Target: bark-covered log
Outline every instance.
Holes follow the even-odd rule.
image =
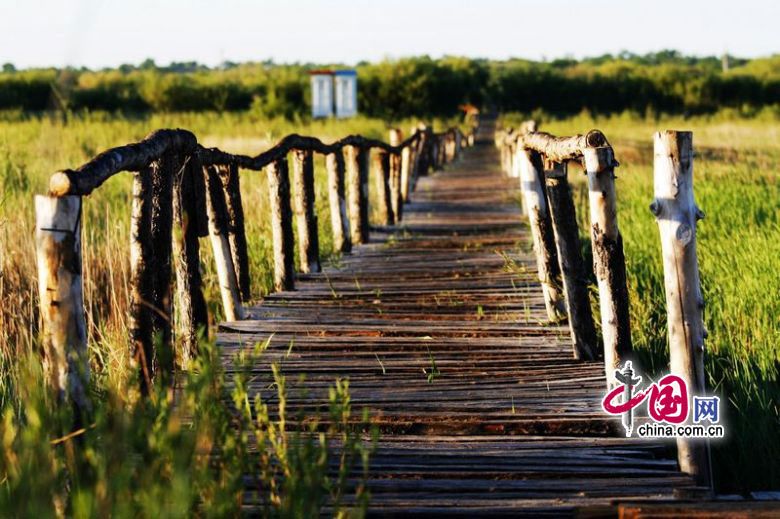
[[[519,161],[522,191],[528,211],[528,216],[537,262],[538,276],[542,286],[548,318],[552,321],[557,321],[564,317],[566,312],[565,303],[560,287],[559,278],[560,274],[555,247],[553,231],[547,206],[544,185],[541,179],[542,171],[539,157],[527,150],[518,149],[515,160]]]
[[[238,165],[232,165],[216,166],[225,194],[225,203],[227,214],[227,233],[234,269],[242,301],[247,302],[251,300],[250,278],[248,250],[245,229],[245,223],[240,184],[240,177]]]
[[[289,152],[296,149],[308,150],[329,155],[345,146],[355,146],[363,148],[379,148],[391,153],[398,153],[406,146],[418,140],[421,136],[413,134],[397,146],[392,146],[381,141],[356,135],[351,135],[330,144],[325,144],[317,138],[292,134],[285,137],[273,147],[253,157],[244,155],[227,153],[215,148],[208,149],[198,145],[196,138],[189,130],[156,130],[143,140],[139,142],[107,150],[77,169],[57,172],[50,178],[49,191],[52,196],[79,195],[88,195],[112,176],[122,171],[140,171],[150,163],[167,154],[187,156],[196,152],[204,165],[234,165],[248,169],[261,170],[271,163],[286,157]]]
[[[556,250],[566,299],[566,305],[575,359],[593,360],[598,357],[597,338],[589,299],[587,273],[581,251],[574,204],[567,178],[566,164],[555,164],[553,170],[545,172],[547,197],[556,246]]]
[[[398,216],[398,220],[402,220],[402,204],[408,200],[409,191],[411,160],[411,152],[412,144],[403,147],[399,155],[394,155],[397,159],[396,169],[398,177],[399,201],[397,202],[398,208],[394,209]],[[396,146],[400,144],[403,138],[403,132],[399,129],[391,129],[389,134],[390,144]]]
[[[90,410],[88,390],[90,372],[87,348],[87,335],[83,296],[81,241],[81,198],[76,196],[59,197],[35,196],[36,222],[36,241],[39,297],[43,334],[42,346],[43,364],[47,382],[60,402],[69,401],[74,405],[78,415],[86,413]]]
[[[216,267],[224,313],[226,321],[234,321],[243,319],[244,315],[232,250],[229,238],[230,221],[231,217],[227,208],[227,198],[219,172],[220,166],[210,166],[203,169],[203,174],[206,180],[207,192],[207,209],[209,229],[209,235]]]
[[[321,271],[319,255],[318,223],[315,208],[314,170],[312,151],[306,150],[294,150],[293,155],[294,210],[296,219],[301,271],[305,273],[317,272]]]
[[[148,394],[154,373],[154,351],[152,319],[154,257],[151,238],[152,200],[152,178],[154,167],[151,165],[135,174],[133,184],[133,197],[131,219],[130,267],[131,271],[131,299],[130,320],[131,358],[134,364],[139,370],[140,379],[139,381],[142,394]]]
[[[201,167],[196,156],[190,156],[184,167],[177,172],[174,181],[173,211],[174,227],[173,258],[177,282],[175,307],[177,328],[183,350],[180,359],[184,362],[196,356],[198,348],[198,333],[206,334],[208,330],[207,306],[202,290],[202,281],[200,271],[200,254],[198,220],[198,199],[203,196],[196,191],[203,190]]]
[[[368,151],[355,146],[344,147],[346,166],[347,194],[352,244],[358,244],[367,243],[369,239],[368,210],[368,169],[367,165]]]
[[[409,190],[413,191],[420,176],[427,175],[430,165],[430,153],[429,149],[431,144],[430,131],[426,125],[422,123],[420,123],[417,128],[420,132],[420,138],[415,145],[415,164],[413,173],[412,184]]]
[[[175,367],[175,358],[172,341],[173,305],[172,280],[173,206],[173,193],[174,179],[184,165],[184,158],[176,154],[166,154],[153,166],[152,185],[152,198],[151,239],[154,258],[150,261],[154,263],[153,279],[152,322],[155,344],[154,371],[158,376],[165,387],[171,382]]]
[[[274,257],[274,286],[277,291],[294,290],[294,241],[292,221],[292,211],[290,201],[290,185],[287,159],[285,158],[271,164],[266,168],[267,172],[271,212],[271,221]]]
[[[335,250],[348,254],[351,250],[351,237],[350,224],[345,193],[345,164],[343,152],[339,151],[326,155],[326,166],[328,178],[328,189],[331,224]]]
[[[245,169],[258,170],[281,158],[285,158],[290,151],[297,150],[307,150],[325,155],[332,153],[345,147],[352,146],[369,150],[373,148],[383,150],[389,153],[399,153],[403,147],[419,139],[419,135],[414,134],[403,141],[397,146],[393,146],[379,140],[366,138],[358,135],[351,135],[330,144],[326,144],[314,137],[292,134],[286,136],[273,147],[253,157],[227,153],[215,148],[208,149],[200,147],[198,152],[204,164],[235,164]]]
[[[401,203],[405,202],[409,200],[410,187],[412,180],[413,154],[414,146],[411,144],[404,147],[401,152],[400,159],[400,187]],[[399,135],[400,140],[401,135]]]
[[[389,159],[390,177],[389,182],[391,206],[396,224],[398,223],[403,219],[403,202],[401,186],[401,154],[394,153],[389,155]]]
[[[518,133],[517,142],[527,149],[533,150],[542,154],[545,158],[554,162],[561,162],[580,159],[587,148],[609,147],[609,145],[603,133],[597,130],[592,130],[585,135],[579,135],[571,137],[556,137],[544,132]]]
[[[591,234],[594,269],[598,283],[604,347],[604,360],[607,379],[610,388],[617,383],[614,377],[614,371],[630,357],[632,349],[625,260],[621,235],[618,228],[614,175],[614,168],[616,164],[611,147],[585,148],[584,157],[588,178]]]
[[[695,203],[693,185],[693,149],[691,132],[663,131],[654,135],[654,174],[655,198],[651,206],[659,228],[662,250],[666,299],[671,372],[683,378],[692,394],[702,395],[706,392],[704,366],[705,347],[704,342],[706,335],[703,319],[704,300],[701,289],[696,247],[696,222],[704,216]],[[677,438],[678,456],[681,470],[694,476],[699,485],[711,486],[711,473],[707,442]]]
[[[184,130],[157,130],[139,142],[107,150],[82,166],[75,170],[66,170],[56,173],[50,178],[49,191],[51,196],[80,195],[88,195],[112,176],[121,171],[140,171],[152,162],[167,154],[176,154],[187,155],[195,151],[197,144],[197,140],[191,132]]]
[[[382,150],[377,150],[373,155],[372,161],[373,165],[373,173],[377,190],[378,216],[380,225],[393,225],[395,221],[391,198],[390,179],[390,157],[388,153]]]

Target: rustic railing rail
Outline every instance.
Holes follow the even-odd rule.
[[[587,287],[587,271],[581,254],[574,204],[567,178],[568,163],[575,161],[583,165],[588,181],[593,267],[598,285],[605,370],[608,388],[616,386],[615,372],[632,354],[625,259],[621,235],[618,228],[614,168],[618,166],[613,150],[603,133],[597,130],[571,137],[557,137],[536,130],[536,124],[529,120],[518,129],[505,129],[496,131],[495,142],[500,151],[502,169],[508,176],[519,177],[537,259],[538,275],[543,287],[549,320],[558,320],[565,303],[575,358],[593,360],[600,355]],[[696,222],[704,216],[693,198],[692,133],[667,131],[655,133],[655,197],[650,207],[658,222],[662,246],[668,320],[671,372],[683,378],[691,391],[697,394],[705,393],[704,358],[704,340],[706,336],[702,318],[704,303],[701,291],[696,250]],[[677,440],[679,465],[682,471],[693,475],[700,485],[711,486],[711,472],[707,444],[682,438]]]
[[[550,320],[558,320],[567,314],[571,332],[574,357],[592,360],[598,357],[601,350],[596,343],[596,333],[588,295],[587,272],[580,250],[574,204],[568,182],[568,161],[584,162],[590,188],[590,204],[591,236],[595,271],[598,283],[604,345],[603,352],[609,386],[614,384],[614,370],[631,354],[631,346],[625,264],[621,237],[618,229],[613,170],[617,166],[612,149],[602,132],[594,130],[585,135],[564,138],[537,131],[535,123],[528,122],[519,130],[499,132],[496,141],[501,150],[503,168],[508,175],[520,178],[524,202],[524,211],[528,217],[533,237],[539,275]]]
[[[209,236],[214,255],[225,316],[229,321],[243,318],[243,304],[251,299],[248,253],[238,169],[265,170],[268,177],[274,261],[274,285],[276,290],[294,290],[294,236],[298,238],[301,272],[317,272],[321,269],[315,200],[313,153],[325,155],[331,224],[336,250],[347,254],[353,245],[369,241],[369,157],[374,149],[381,172],[380,208],[387,217],[380,223],[392,224],[402,219],[402,206],[419,175],[454,160],[468,137],[455,127],[439,134],[421,124],[403,141],[399,129],[390,131],[391,144],[353,134],[329,145],[314,137],[289,134],[270,149],[253,157],[200,146],[195,135],[185,130],[157,130],[140,142],[107,150],[79,168],[57,172],[50,179],[48,196],[36,196],[38,269],[45,363],[49,381],[62,399],[69,399],[80,409],[89,409],[87,389],[89,370],[81,272],[81,200],[114,175],[124,171],[134,172],[131,230],[131,294],[130,331],[131,357],[141,372],[140,387],[145,394],[155,379],[168,384],[175,370],[173,322],[184,347],[183,358],[196,356],[198,337],[208,326],[207,306],[201,287],[199,238]],[[291,198],[288,154],[293,154],[294,201]],[[173,295],[170,280],[175,271],[177,288]]]

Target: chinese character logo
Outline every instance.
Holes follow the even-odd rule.
[[[719,397],[701,397],[693,396],[693,419],[694,423],[698,423],[707,419],[711,424],[715,424],[719,422]]]
[[[634,375],[631,361],[626,361],[623,370],[615,370],[615,378],[623,384],[616,387],[605,396],[601,404],[605,412],[614,415],[622,415],[622,424],[626,432],[626,437],[630,437],[633,429],[633,409],[639,405],[647,398],[647,406],[650,417],[656,422],[666,422],[670,424],[681,424],[687,420],[689,411],[689,402],[687,385],[683,379],[675,375],[667,375],[643,390],[635,391],[642,378]]]

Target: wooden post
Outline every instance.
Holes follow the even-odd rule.
[[[597,338],[588,293],[587,273],[580,249],[580,243],[574,203],[567,179],[567,163],[555,163],[550,170],[545,172],[547,197],[555,239],[556,249],[566,300],[566,305],[573,347],[574,359],[595,360],[598,356]]]
[[[412,172],[413,166],[413,145],[407,145],[401,150],[400,179],[400,185],[402,202],[408,201],[413,176]]]
[[[81,237],[81,198],[76,196],[57,197],[35,196],[36,222],[36,240],[39,298],[43,335],[43,363],[47,381],[57,395],[59,401],[71,400],[78,413],[89,412],[88,386],[90,373],[87,346],[87,333],[83,299]]]
[[[206,185],[206,195],[209,235],[216,267],[220,291],[226,321],[234,321],[243,319],[244,315],[232,251],[229,238],[230,219],[227,207],[225,194],[219,172],[220,166],[211,166],[202,169]]]
[[[431,140],[430,151],[430,164],[431,168],[435,171],[441,169],[439,148],[440,146],[440,138],[434,135]]]
[[[516,150],[510,142],[505,142],[506,153],[505,174],[510,177],[512,176],[515,169],[515,164],[517,161],[513,154]],[[518,174],[519,176],[519,169]]]
[[[402,160],[401,153],[392,153],[389,157],[390,179],[389,185],[392,211],[397,224],[401,222],[403,215],[403,201],[401,185],[401,164]]]
[[[412,192],[416,174],[415,170],[417,158],[415,143],[413,143],[403,148],[401,159],[401,191],[403,203],[409,201],[410,193]]]
[[[521,186],[528,213],[529,226],[531,230],[537,262],[538,276],[542,286],[547,313],[549,321],[559,321],[566,313],[565,303],[559,285],[558,278],[560,274],[555,247],[553,231],[547,206],[544,185],[541,180],[542,171],[539,157],[537,153],[520,148],[517,153],[516,160],[520,161]]]
[[[131,358],[140,371],[140,386],[142,394],[148,395],[154,373],[154,352],[152,319],[153,283],[153,250],[151,242],[152,198],[152,179],[153,169],[151,165],[135,174],[133,182],[133,196],[131,222],[130,266],[131,274],[131,303],[129,328],[131,339]]]
[[[301,272],[308,273],[321,271],[319,255],[318,226],[315,204],[313,155],[311,150],[294,150],[293,155],[294,201],[294,206],[296,218]]]
[[[402,148],[400,155],[397,159],[399,161],[397,165],[400,202],[399,203],[399,208],[396,212],[400,221],[402,218],[402,209],[400,205],[408,200],[411,162],[411,146],[407,145]],[[390,145],[399,146],[403,140],[403,132],[399,129],[391,129],[389,136]]]
[[[421,123],[417,127],[423,132],[420,138],[417,142],[417,147],[415,155],[416,164],[415,162],[413,181],[411,189],[413,191],[420,176],[427,175],[430,167],[430,155],[431,139],[430,130],[425,124]]]
[[[706,336],[703,320],[704,299],[701,290],[696,248],[696,233],[697,221],[705,215],[695,204],[693,187],[693,149],[691,132],[665,131],[656,133],[654,137],[654,184],[655,198],[651,206],[659,228],[663,257],[671,372],[683,378],[692,394],[701,395],[705,393],[706,387],[704,368],[704,340]],[[698,484],[711,487],[711,470],[707,442],[677,438],[678,457],[681,470],[694,476]]]
[[[173,203],[174,233],[173,254],[176,276],[176,300],[175,304],[177,329],[182,339],[182,359],[184,363],[197,354],[198,344],[198,333],[208,332],[207,305],[201,288],[199,232],[197,212],[202,209],[198,207],[196,191],[203,189],[200,163],[195,155],[189,157],[186,165],[177,172],[175,179]]]
[[[625,260],[622,242],[617,223],[617,211],[614,178],[615,163],[612,147],[587,147],[583,152],[588,178],[591,234],[594,268],[598,284],[604,346],[604,359],[608,387],[612,388],[617,382],[614,378],[614,372],[625,360],[629,359],[632,351]]]
[[[380,225],[386,226],[393,225],[395,221],[391,198],[390,177],[390,155],[386,150],[378,149],[373,155],[373,168],[377,191],[377,195],[379,218]]]
[[[233,164],[226,166],[218,166],[216,170],[220,177],[225,195],[225,202],[227,213],[227,228],[232,260],[241,296],[242,301],[247,302],[251,300],[251,296],[248,249],[245,231],[244,214],[240,186],[239,169],[237,165]]]
[[[368,150],[358,146],[345,146],[347,190],[347,195],[352,243],[357,244],[367,243],[369,239],[368,206]]]
[[[153,336],[155,342],[154,371],[159,375],[164,386],[171,382],[175,367],[175,357],[172,345],[173,301],[172,292],[173,198],[174,179],[184,165],[183,157],[170,153],[161,157],[153,167],[152,184],[152,204],[151,235],[153,259],[148,262],[155,265],[152,272],[153,284],[152,316]]]
[[[347,253],[351,251],[351,237],[350,226],[345,195],[345,163],[342,149],[336,152],[326,155],[326,166],[328,177],[328,188],[331,222],[334,244],[334,249],[343,253]]]
[[[270,197],[272,234],[273,238],[274,264],[274,286],[277,291],[294,290],[294,242],[292,222],[292,212],[290,202],[290,190],[288,164],[286,157],[270,164],[267,168],[268,185]]]

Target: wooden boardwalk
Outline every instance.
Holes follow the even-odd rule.
[[[671,445],[624,438],[599,407],[605,384],[602,362],[574,362],[567,328],[545,324],[546,313],[530,250],[530,239],[517,205],[518,180],[501,177],[497,156],[491,143],[480,142],[444,171],[421,178],[398,228],[372,231],[371,241],[320,274],[299,276],[295,291],[272,294],[250,310],[249,320],[222,324],[218,340],[227,360],[243,344],[264,340],[273,334],[272,346],[258,367],[257,388],[268,384],[270,362],[284,357],[283,369],[290,383],[289,412],[309,408],[327,400],[327,390],[337,377],[349,377],[353,408],[368,407],[382,435],[371,462],[372,513],[556,515],[572,513],[582,506],[591,512],[609,511],[617,500],[674,499],[674,490],[692,487],[691,479],[679,472]],[[305,382],[295,384],[299,374],[306,374]]]

